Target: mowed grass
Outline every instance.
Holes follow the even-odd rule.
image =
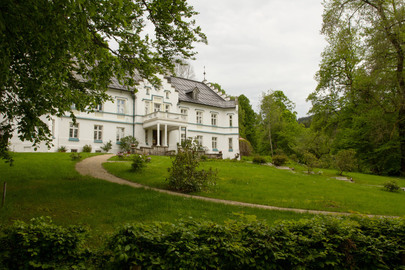
[[[34,217],[43,216],[50,216],[56,224],[66,225],[79,224],[90,226],[94,239],[115,231],[117,227],[127,223],[149,223],[157,221],[173,222],[180,219],[201,219],[222,222],[229,219],[236,218],[234,213],[244,213],[248,215],[253,215],[270,223],[282,219],[292,219],[309,218],[313,215],[279,211],[272,211],[243,207],[224,205],[164,194],[149,190],[133,188],[116,184],[86,176],[79,175],[75,170],[75,162],[71,161],[68,153],[14,153],[15,163],[12,167],[2,161],[0,163],[0,177],[1,191],[4,182],[7,182],[7,189],[5,205],[0,211],[0,229],[10,224],[15,220],[22,220],[27,221]],[[170,163],[169,159],[163,159],[153,158],[153,165],[146,170],[157,179],[162,179],[162,175],[153,170],[153,166],[158,166],[160,161],[167,165]]]
[[[321,174],[310,175],[299,171],[294,171],[281,170],[273,167],[242,162],[224,161],[214,161],[202,162],[201,168],[207,168],[211,167],[218,170],[219,179],[216,187],[213,191],[205,193],[198,193],[198,195],[215,198],[267,205],[282,207],[341,212],[396,216],[405,216],[405,192],[396,193],[384,191],[381,186],[385,182],[394,178],[356,173],[348,174],[356,182],[352,183],[334,179],[336,172],[332,170],[327,170]],[[131,172],[130,162],[119,162],[103,164],[106,169],[117,176],[139,183],[160,188],[168,188],[165,180],[168,176],[167,168],[171,166],[171,160],[167,157],[152,157],[152,161],[142,173],[135,173]],[[395,178],[401,186],[405,186],[405,178]]]

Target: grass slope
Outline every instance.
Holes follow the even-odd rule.
[[[234,217],[234,213],[242,212],[249,215],[254,215],[271,223],[280,219],[297,219],[313,216],[288,212],[272,211],[224,205],[177,197],[148,190],[131,188],[80,175],[74,170],[75,162],[71,161],[68,153],[15,153],[15,165],[11,167],[3,162],[0,163],[0,185],[7,181],[7,193],[5,206],[0,209],[0,229],[18,219],[27,221],[34,217],[43,216],[51,216],[55,223],[63,225],[74,224],[81,224],[90,226],[94,237],[99,237],[114,230],[122,224],[137,222],[148,223],[156,221],[165,221],[172,222],[179,219],[189,218],[210,220],[221,222]],[[162,163],[169,164],[169,160],[162,159]],[[154,164],[158,167],[158,159],[154,160]],[[159,178],[157,173],[154,178]]]
[[[331,177],[337,175],[331,170],[327,170],[321,175],[316,174],[310,175],[300,172],[300,168],[294,172],[278,169],[273,167],[242,162],[216,161],[203,162],[201,168],[211,167],[218,170],[219,181],[215,190],[209,193],[201,193],[197,195],[216,198],[283,207],[319,210],[342,212],[352,212],[366,214],[405,216],[405,192],[395,193],[384,191],[380,185],[393,178],[356,173],[351,173],[355,183],[337,180]],[[143,173],[133,173],[130,169],[130,162],[120,162],[103,164],[106,169],[117,176],[139,183],[160,188],[166,188],[165,179],[168,175],[167,168],[172,165],[169,157],[152,157],[152,161]],[[405,186],[405,179],[398,179],[400,186]]]

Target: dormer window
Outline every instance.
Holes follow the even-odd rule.
[[[199,90],[197,87],[195,87],[192,93],[192,98],[196,100],[198,99],[200,91]]]

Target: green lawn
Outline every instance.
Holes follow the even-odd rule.
[[[384,191],[379,185],[393,178],[357,173],[350,173],[348,177],[352,177],[355,183],[336,180],[331,176],[336,176],[336,172],[332,170],[324,170],[322,174],[309,175],[301,172],[299,168],[294,172],[277,169],[273,167],[242,162],[224,161],[204,161],[201,167],[212,167],[218,170],[219,181],[217,183],[216,189],[208,193],[197,193],[199,195],[216,198],[283,207],[344,212],[351,212],[367,214],[405,216],[405,192],[393,193]],[[133,173],[130,169],[130,162],[105,163],[104,167],[112,173],[120,177],[143,184],[160,188],[166,188],[165,179],[168,175],[167,168],[172,164],[169,157],[152,157],[152,161],[143,173]],[[405,178],[397,179],[401,187],[405,185]]]
[[[259,219],[263,219],[270,223],[280,219],[298,219],[313,216],[279,211],[273,211],[231,206],[172,196],[149,190],[131,188],[80,175],[74,170],[75,162],[70,160],[69,153],[16,153],[14,166],[10,166],[4,162],[0,161],[0,181],[2,193],[3,182],[7,181],[7,193],[5,206],[0,209],[0,229],[18,219],[26,221],[34,217],[43,216],[51,216],[55,223],[63,225],[74,224],[80,224],[87,225],[92,229],[93,237],[96,238],[113,231],[119,226],[126,223],[140,222],[147,223],[157,221],[165,221],[172,222],[176,220],[189,218],[210,220],[221,222],[234,217],[234,213],[244,213],[248,215],[256,215]],[[153,158],[153,162],[147,171],[155,179],[163,180],[161,172],[166,173],[165,169],[158,171],[153,169],[161,165],[169,166],[170,162],[169,158]],[[114,164],[118,166],[129,166],[129,162],[125,164]]]

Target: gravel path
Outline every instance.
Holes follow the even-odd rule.
[[[191,195],[180,193],[149,187],[120,178],[117,177],[109,173],[102,167],[102,163],[107,162],[108,159],[114,155],[112,154],[108,154],[104,155],[100,155],[84,159],[84,160],[76,164],[76,169],[80,174],[85,175],[89,175],[96,178],[123,185],[127,185],[136,188],[142,188],[176,196],[191,198],[210,202],[219,203],[230,205],[241,206],[255,208],[265,209],[269,210],[288,211],[299,213],[319,214],[330,215],[351,215],[351,213],[334,212],[324,211],[310,210],[290,208],[286,208],[248,203],[226,200],[210,198],[199,196]],[[367,215],[370,217],[374,217],[377,215]]]

